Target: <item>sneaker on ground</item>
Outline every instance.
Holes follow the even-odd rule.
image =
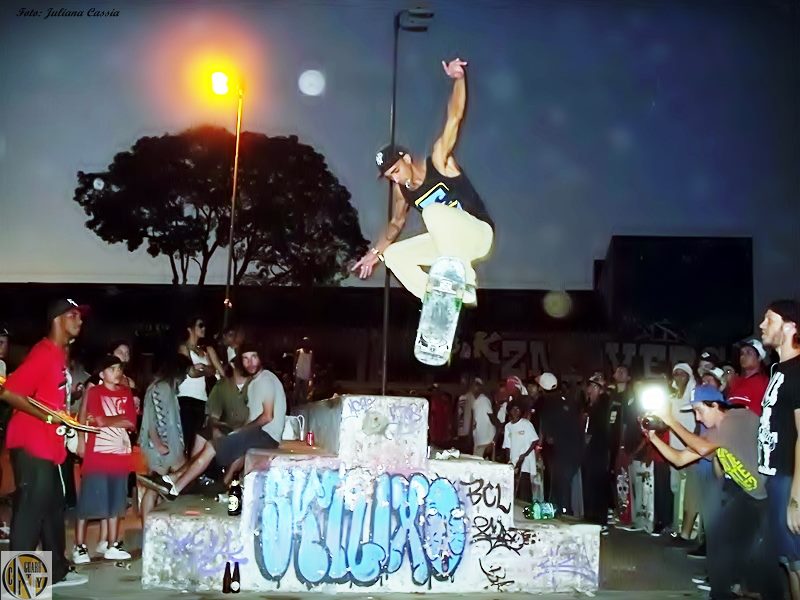
[[[74,571],[69,571],[64,578],[59,581],[52,584],[53,588],[65,587],[69,587],[81,585],[88,583],[88,578],[86,575],[80,574]]]
[[[77,565],[87,564],[91,561],[86,544],[82,544],[74,546],[72,553],[72,562]]]
[[[131,555],[126,551],[122,549],[122,541],[117,541],[108,548],[104,554],[104,558],[110,560],[127,560],[131,559]]]
[[[691,551],[687,552],[687,556],[692,559],[706,559],[706,550],[705,545],[701,545],[701,546]]]
[[[697,585],[697,589],[702,590],[700,591],[710,592],[711,588],[710,584],[706,581],[706,582],[698,584]]]
[[[697,542],[683,537],[679,534],[672,533],[669,537],[669,544],[672,546],[681,548],[695,548]]]
[[[699,585],[708,582],[708,578],[705,576],[701,576],[697,576],[692,578],[691,580],[693,584]]]
[[[107,551],[109,546],[107,541],[103,541],[99,542],[95,549],[96,553],[102,555]]]
[[[624,531],[634,532],[637,531],[642,531],[642,528],[631,525],[621,525],[617,528]]]

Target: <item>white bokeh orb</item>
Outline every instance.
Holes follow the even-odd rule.
[[[94,189],[98,191],[102,191],[104,189],[105,185],[104,181],[100,178],[99,177],[94,179],[93,184]]]
[[[549,291],[543,299],[543,307],[546,313],[551,317],[560,319],[565,317],[571,312],[572,306],[572,300],[568,293],[563,291]]]
[[[304,95],[313,96],[319,96],[324,92],[325,86],[325,78],[322,72],[313,69],[304,71],[300,76],[298,80],[298,85],[299,89]]]

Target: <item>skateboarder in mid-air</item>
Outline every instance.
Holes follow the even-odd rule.
[[[494,234],[494,225],[487,212],[481,199],[453,155],[466,104],[465,62],[457,58],[448,63],[442,63],[445,73],[455,82],[448,106],[444,131],[434,144],[431,155],[423,161],[415,161],[406,149],[397,145],[387,145],[376,154],[376,163],[381,175],[392,181],[393,209],[390,222],[374,247],[351,268],[362,280],[370,277],[377,262],[381,259],[406,288],[421,300],[424,296],[429,275],[421,267],[429,267],[441,256],[455,257],[463,261],[466,272],[466,288],[463,298],[464,305],[476,305],[476,276],[472,264],[486,257],[491,250]],[[408,212],[412,206],[420,212],[428,232],[395,243],[405,224]]]

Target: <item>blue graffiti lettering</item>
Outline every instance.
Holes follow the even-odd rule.
[[[374,584],[382,577],[398,572],[407,559],[412,581],[417,585],[426,585],[432,578],[443,581],[452,577],[462,559],[466,546],[467,523],[463,506],[452,483],[442,478],[431,481],[423,474],[414,474],[408,480],[405,476],[383,474],[371,482],[367,477],[363,490],[355,489],[338,470],[307,468],[274,469],[253,481],[263,493],[257,493],[255,545],[256,562],[263,577],[278,582],[286,575],[293,557],[295,575],[310,588],[323,583],[349,583],[366,586]]]

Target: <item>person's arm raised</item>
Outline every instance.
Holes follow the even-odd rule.
[[[465,70],[466,62],[457,58],[448,63],[442,62],[445,73],[454,80],[453,90],[448,104],[447,117],[443,131],[441,135],[434,144],[431,158],[435,167],[443,174],[450,175],[447,171],[454,171],[453,175],[457,174],[458,168],[452,156],[453,151],[457,142],[461,122],[464,116],[466,104],[466,87]]]

